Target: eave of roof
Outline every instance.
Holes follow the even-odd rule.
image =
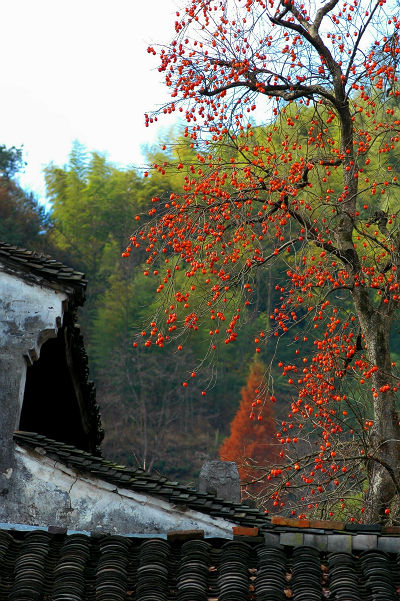
[[[70,445],[55,441],[37,433],[16,431],[14,435],[15,441],[20,445],[40,452],[84,474],[96,477],[119,487],[158,497],[176,505],[183,505],[189,508],[211,516],[223,518],[238,526],[236,533],[248,537],[255,537],[259,532],[272,544],[280,544],[292,546],[304,544],[313,545],[324,551],[342,550],[349,552],[377,548],[387,551],[398,549],[400,553],[400,526],[382,526],[378,524],[366,524],[348,523],[332,520],[312,520],[288,518],[276,515],[271,517],[258,509],[220,499],[213,494],[206,494],[187,487],[158,474],[150,474],[141,469],[122,466],[80,450]]]
[[[268,544],[285,546],[312,545],[325,552],[340,551],[352,553],[376,548],[383,551],[400,553],[400,526],[382,526],[378,524],[366,524],[348,523],[332,520],[315,520],[295,519],[277,515],[269,516],[257,509],[249,507],[244,504],[236,504],[219,498],[212,494],[205,494],[172,481],[160,474],[149,474],[138,468],[128,468],[80,450],[70,445],[52,440],[36,433],[18,431],[14,433],[14,440],[22,446],[39,452],[82,473],[102,480],[126,489],[158,497],[177,506],[181,505],[208,515],[225,519],[236,525],[234,533],[242,536],[241,540],[252,541],[261,535]]]
[[[76,305],[82,305],[84,301],[87,282],[83,273],[78,271],[47,255],[41,254],[11,245],[0,241],[0,260],[4,265],[17,270],[24,276],[39,281],[43,280],[54,287],[64,290],[68,294],[73,296]]]
[[[75,469],[126,489],[156,496],[176,505],[183,505],[200,512],[225,519],[244,526],[267,526],[268,518],[262,511],[245,505],[232,503],[219,498],[212,494],[201,493],[195,490],[169,480],[165,477],[157,474],[149,474],[139,468],[128,468],[80,450],[70,445],[55,441],[37,433],[16,431],[14,435],[15,441],[20,445],[34,449],[39,449],[50,457]]]

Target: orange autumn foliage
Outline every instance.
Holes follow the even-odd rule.
[[[230,426],[231,433],[229,437],[225,439],[219,450],[219,454],[222,460],[235,461],[237,464],[242,483],[246,485],[245,491],[250,494],[260,493],[265,487],[262,477],[264,473],[280,460],[276,437],[276,432],[272,407],[262,391],[262,384],[265,368],[260,361],[256,361],[252,364],[246,385],[241,391],[242,399],[238,410]],[[258,419],[261,415],[256,415],[257,408],[262,409],[262,419]]]

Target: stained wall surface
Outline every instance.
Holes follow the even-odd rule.
[[[0,416],[0,495],[4,496],[9,485],[10,472],[13,468],[13,456],[12,433],[18,426],[23,399],[27,366],[39,357],[42,344],[48,339],[56,336],[63,319],[63,308],[67,300],[67,293],[42,285],[38,285],[20,277],[18,273],[13,274],[10,270],[4,271],[0,263]]]
[[[129,534],[154,534],[177,530],[203,529],[206,536],[232,537],[232,522],[211,516],[180,505],[176,505],[154,496],[123,488],[71,468],[49,457],[40,455],[40,450],[31,450],[16,445],[14,469],[12,479],[13,485],[7,497],[7,503],[0,507],[0,522],[31,524],[41,526],[52,526],[96,533]]]

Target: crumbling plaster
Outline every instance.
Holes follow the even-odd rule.
[[[54,289],[38,278],[34,281],[0,265],[0,371],[1,375],[0,402],[0,495],[4,495],[7,488],[7,474],[9,469],[13,469],[13,452],[12,433],[18,427],[24,392],[27,365],[39,357],[42,344],[51,337],[55,337],[62,322],[64,310],[68,298],[65,292]]]
[[[232,523],[226,520],[213,517],[179,505],[175,505],[153,496],[118,487],[88,474],[74,470],[36,450],[31,450],[15,445],[16,470],[9,476],[13,481],[12,491],[8,497],[6,506],[0,507],[0,521],[26,523],[41,526],[53,526],[93,532],[101,532],[125,534],[150,534],[165,533],[172,530],[180,530],[203,529],[206,536],[217,536],[230,537],[232,533]]]

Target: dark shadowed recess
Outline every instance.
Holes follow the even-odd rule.
[[[39,359],[27,368],[26,382],[19,429],[29,431],[33,431],[51,438],[74,446],[85,451],[98,455],[102,432],[99,426],[99,418],[93,383],[87,381],[88,372],[87,361],[79,328],[74,325],[72,321],[58,330],[57,337],[47,341],[42,345]]]

